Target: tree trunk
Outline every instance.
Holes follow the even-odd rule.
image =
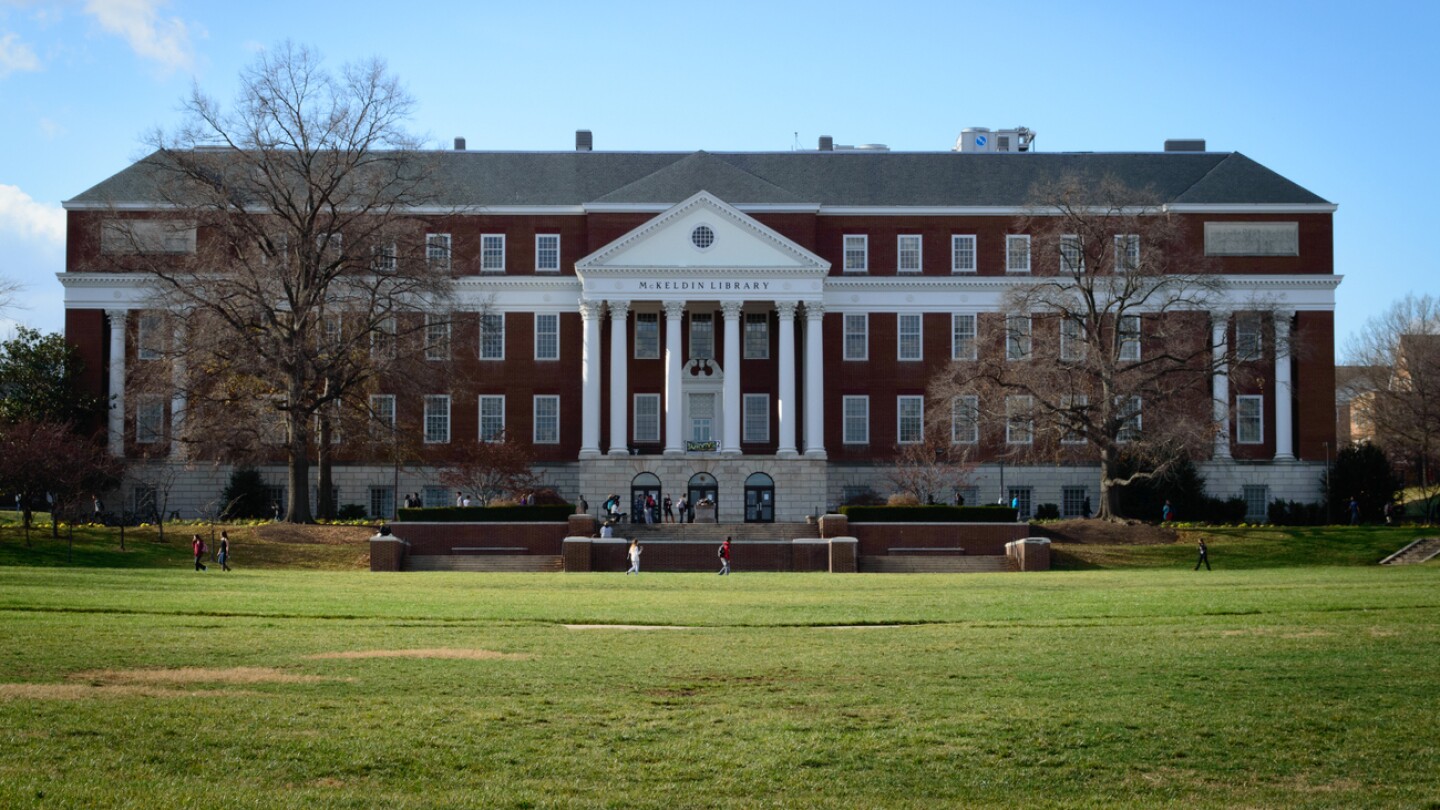
[[[1119,518],[1119,499],[1120,489],[1113,484],[1111,474],[1114,461],[1112,449],[1103,449],[1100,454],[1100,487],[1099,506],[1096,518],[1103,520],[1114,520]]]
[[[309,433],[304,414],[293,410],[287,412],[290,431],[288,466],[288,487],[289,502],[284,521],[292,523],[314,523],[310,507],[308,485],[309,463],[308,455],[309,445]],[[297,397],[292,397],[291,402],[296,401]]]
[[[332,493],[332,454],[331,450],[332,426],[329,418],[322,415],[318,439],[317,460],[318,472],[317,511],[316,518],[332,521],[335,517],[336,506],[333,502]]]

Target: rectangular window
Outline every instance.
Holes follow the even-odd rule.
[[[424,400],[424,442],[428,444],[445,443],[450,442],[450,397],[446,395],[425,395]]]
[[[448,272],[451,268],[451,234],[430,233],[425,236],[426,257],[427,267],[435,272]]]
[[[320,331],[317,337],[317,348],[324,354],[330,356],[337,354],[342,350],[343,334],[343,321],[338,315],[326,315],[321,317],[320,324]]]
[[[392,273],[396,271],[398,265],[397,252],[397,245],[393,242],[383,244],[372,245],[372,270],[383,273]]]
[[[103,224],[101,235],[101,252],[108,254],[194,253],[196,249],[196,223],[187,221],[143,220],[127,220],[123,221],[108,221]]]
[[[374,518],[389,519],[394,517],[395,509],[395,489],[390,486],[371,486],[369,490],[369,517]]]
[[[1123,361],[1139,361],[1141,357],[1141,324],[1140,317],[1135,315],[1126,315],[1119,318],[1119,332],[1120,346],[1119,359]]]
[[[267,500],[271,507],[271,512],[277,512],[283,515],[288,511],[288,490],[287,486],[281,485],[273,485],[271,486],[266,486]]]
[[[923,438],[923,396],[902,395],[897,397],[897,441],[901,444],[912,444],[921,442]]]
[[[535,359],[541,361],[560,360],[559,337],[559,314],[535,314]]]
[[[654,443],[660,441],[660,412],[661,396],[657,394],[634,394],[633,439],[636,443]]]
[[[480,328],[480,340],[479,359],[484,360],[503,360],[505,356],[505,313],[482,313],[479,320]]]
[[[142,396],[138,398],[136,417],[135,440],[137,444],[151,444],[160,442],[163,436],[164,422],[164,399],[158,396]]]
[[[899,314],[898,322],[897,359],[903,361],[918,361],[922,359],[923,352],[922,339],[922,314]]]
[[[1031,444],[1033,440],[1033,406],[1032,397],[1025,395],[1006,396],[1006,442],[1010,444]]]
[[[451,491],[445,487],[433,486],[428,486],[423,488],[422,497],[422,503],[424,508],[442,508],[453,506],[453,499],[451,495]]]
[[[767,443],[770,439],[770,417],[769,394],[744,394],[743,399],[743,416],[742,441],[746,443]]]
[[[552,395],[536,395],[533,401],[533,444],[558,444],[560,440],[559,397]]]
[[[975,235],[952,235],[952,273],[977,273],[976,239]]]
[[[1115,239],[1115,273],[1124,273],[1133,271],[1139,267],[1140,257],[1140,236],[1133,234],[1116,234]]]
[[[1236,336],[1235,351],[1237,359],[1244,361],[1259,360],[1262,355],[1263,344],[1261,315],[1257,313],[1240,313],[1236,315],[1236,324],[1235,328]]]
[[[450,360],[451,323],[447,317],[427,314],[426,319],[425,346],[425,355],[427,360]]]
[[[1031,487],[1009,487],[1007,494],[1010,502],[1016,504],[1019,518],[1029,518],[1032,513],[1033,491]]]
[[[952,398],[952,434],[951,438],[952,444],[973,444],[978,442],[979,436],[979,424],[978,395],[963,395]]]
[[[1088,422],[1088,395],[1063,395],[1060,400],[1061,413],[1057,415],[1060,422],[1061,444],[1084,444],[1086,440],[1083,434],[1077,431],[1074,426]]]
[[[1088,491],[1086,487],[1080,486],[1067,486],[1062,488],[1062,518],[1079,518],[1088,517],[1088,511],[1086,507],[1088,500]]]
[[[659,324],[659,313],[647,312],[636,312],[635,317],[634,359],[660,359]]]
[[[1245,521],[1250,522],[1265,522],[1268,518],[1268,508],[1269,502],[1268,489],[1267,485],[1243,485],[1242,490],[1242,495],[1245,501],[1246,509]]]
[[[981,505],[979,487],[975,486],[967,486],[956,489],[957,501],[955,505],[967,505],[976,506]]]
[[[1263,429],[1264,421],[1264,395],[1243,395],[1236,397],[1236,442],[1240,444],[1261,444],[1264,440],[1264,433]]]
[[[394,317],[390,316],[377,321],[370,335],[371,345],[371,356],[377,358],[393,358],[396,353],[396,321]]]
[[[864,313],[846,313],[843,317],[843,359],[849,361],[862,361],[868,359],[868,315]]]
[[[136,354],[138,359],[143,360],[161,359],[163,343],[161,337],[161,332],[163,321],[159,314],[148,313],[139,315],[137,320],[136,341],[137,345]]]
[[[952,317],[952,360],[977,360],[977,315],[969,313],[954,313]]]
[[[690,440],[696,442],[712,442],[715,437],[715,394],[688,394],[688,401],[690,421]]]
[[[481,272],[490,273],[505,273],[505,234],[481,234]]]
[[[1006,354],[1007,360],[1016,361],[1030,360],[1032,350],[1031,335],[1032,322],[1030,316],[1006,316]]]
[[[1030,237],[1026,235],[1006,235],[1006,270],[1010,273],[1029,273],[1031,269],[1030,254]]]
[[[843,251],[843,272],[850,273],[863,273],[868,272],[868,235],[845,235]]]
[[[744,323],[744,359],[769,359],[769,316],[765,313],[746,313]]]
[[[844,396],[842,400],[843,418],[843,443],[848,444],[869,444],[869,396]]]
[[[505,397],[501,395],[480,395],[479,400],[479,440],[486,442],[493,442],[500,441],[504,438],[505,424]]]
[[[1085,266],[1082,239],[1077,235],[1062,235],[1060,242],[1060,254],[1061,258],[1060,271],[1062,275],[1076,275],[1085,271]]]
[[[558,273],[560,269],[560,238],[558,234],[536,234],[536,264],[535,268],[537,273]]]
[[[1142,400],[1138,397],[1131,397],[1126,402],[1121,416],[1123,421],[1117,434],[1117,442],[1131,442],[1136,441],[1141,437],[1142,423]]]
[[[690,359],[714,359],[714,323],[713,314],[691,314],[690,327]]]
[[[897,273],[922,273],[922,237],[918,235],[899,235],[897,239]]]
[[[1063,317],[1060,322],[1060,360],[1067,362],[1078,362],[1085,357],[1084,324],[1079,318]]]
[[[395,429],[396,421],[395,395],[370,395],[369,400],[370,415],[372,430],[372,438],[382,439],[390,436]]]

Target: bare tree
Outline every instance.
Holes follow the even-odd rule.
[[[901,445],[897,458],[889,476],[889,482],[898,492],[912,494],[921,504],[947,503],[972,483],[975,468],[968,458],[968,446],[952,443],[948,426],[935,419],[931,425],[927,425],[923,441]]]
[[[1429,295],[1416,296],[1412,293],[1395,302],[1388,310],[1370,319],[1347,347],[1348,363],[1373,369],[1370,387],[1350,402],[1356,417],[1372,431],[1375,441],[1387,450],[1391,458],[1410,467],[1410,478],[1427,502],[1427,515],[1433,511],[1433,501],[1440,492],[1440,484],[1435,473],[1436,455],[1440,448],[1440,299]]]
[[[25,290],[25,285],[15,280],[0,276],[0,314],[3,314],[9,310],[17,307],[21,294]]]
[[[1033,279],[1010,287],[1003,299],[1004,320],[975,330],[975,361],[956,360],[931,383],[931,410],[975,422],[976,442],[992,446],[1005,458],[1063,463],[1098,462],[1100,470],[1099,518],[1118,517],[1118,487],[1163,473],[1175,460],[1210,447],[1217,427],[1213,421],[1209,373],[1219,361],[1212,350],[1207,312],[1217,305],[1224,284],[1190,240],[1182,221],[1162,209],[1154,195],[1127,187],[1113,178],[1094,179],[1071,176],[1034,191],[1034,209],[1015,224],[1017,233],[1029,234]],[[1120,477],[1120,460],[1134,461],[1133,472]]]
[[[282,451],[288,467],[288,522],[310,522],[309,476],[317,417],[324,432],[337,404],[358,397],[403,358],[399,348],[427,328],[421,312],[445,310],[450,291],[450,256],[426,238],[427,224],[413,213],[436,202],[438,185],[418,141],[403,128],[414,102],[378,60],[347,67],[337,76],[324,69],[316,53],[287,43],[244,70],[236,108],[229,112],[197,89],[185,103],[188,120],[178,131],[153,135],[154,154],[141,162],[164,209],[180,212],[166,219],[114,214],[100,237],[115,265],[148,273],[156,284],[156,308],[172,313],[183,327],[162,350],[173,364],[156,369],[185,394],[184,430],[177,437],[249,458]]]
[[[453,460],[440,470],[440,480],[448,486],[475,494],[484,505],[500,495],[515,495],[532,491],[538,487],[539,479],[533,472],[533,454],[529,445],[502,433],[491,441],[482,441],[461,446]]]

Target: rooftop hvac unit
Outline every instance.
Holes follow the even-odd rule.
[[[963,129],[952,151],[970,153],[1029,152],[1036,134],[1025,126],[1012,129],[991,130],[982,126]]]

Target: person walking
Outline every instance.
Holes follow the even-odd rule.
[[[643,547],[638,544],[638,539],[632,539],[626,555],[630,561],[630,566],[626,573],[627,575],[632,574],[639,575],[640,557]]]
[[[1198,557],[1197,562],[1193,570],[1198,571],[1202,562],[1205,566],[1207,571],[1213,570],[1208,559],[1208,548],[1203,538],[1198,539]]]
[[[222,530],[219,542],[217,561],[222,565],[222,571],[228,572],[232,569],[228,566],[229,552],[229,539],[227,530]]]
[[[671,496],[667,492],[663,499],[663,522],[668,523],[675,523],[675,518]]]
[[[1162,522],[1168,523],[1174,520],[1174,511],[1171,503],[1167,498],[1162,508]]]
[[[647,494],[645,497],[645,524],[653,524],[658,510],[656,501],[653,495]]]
[[[721,576],[730,574],[731,537],[728,535],[718,549],[717,553],[721,561],[721,570],[718,572]]]
[[[192,534],[192,548],[194,559],[194,571],[204,571],[208,569],[203,562],[203,556],[207,549],[199,534]]]
[[[1348,509],[1350,521],[1350,525],[1358,525],[1360,516],[1360,508],[1356,498],[1353,495],[1348,504]]]

